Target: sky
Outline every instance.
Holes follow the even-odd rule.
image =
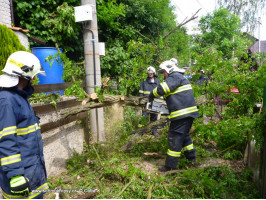
[[[191,34],[196,32],[192,30],[194,29],[192,28],[197,28],[197,25],[202,15],[203,16],[204,16],[208,13],[212,13],[212,11],[217,7],[218,9],[218,5],[217,0],[171,0],[172,6],[173,4],[176,8],[175,12],[176,12],[178,16],[177,20],[180,24],[187,16],[187,20],[188,19],[201,8],[201,9],[197,15],[199,17],[185,25],[188,29],[188,33]],[[266,14],[263,16],[261,16],[260,35],[260,40],[266,40]],[[254,31],[253,36],[258,39],[259,39],[259,30],[258,28]]]

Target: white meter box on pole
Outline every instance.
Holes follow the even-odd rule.
[[[75,15],[75,22],[83,22],[92,20],[92,9],[91,5],[84,5],[80,6],[74,7]]]

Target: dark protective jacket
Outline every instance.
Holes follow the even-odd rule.
[[[27,98],[33,93],[33,88],[29,87],[25,90],[20,90],[17,86],[10,88],[6,88],[0,89],[0,164],[0,185],[3,191],[4,198],[18,198],[17,195],[12,195],[10,191],[10,179],[15,176],[22,175],[28,178],[32,190],[39,190],[30,193],[29,197],[19,197],[20,198],[33,198],[41,194],[43,190],[48,190],[48,186],[46,182],[47,178],[43,153],[43,146],[40,128],[39,118],[35,114]]]
[[[149,78],[148,78],[144,81],[141,83],[139,91],[139,96],[145,96],[150,94],[153,90],[155,88],[160,84],[160,81],[156,78],[154,76],[154,80],[153,84]]]
[[[170,115],[168,117],[170,121],[172,121],[188,117],[196,118],[199,117],[198,110],[195,103],[194,97],[190,83],[183,75],[177,72],[172,72],[174,73],[169,74],[165,81],[161,83],[158,87],[156,87],[150,95],[152,97],[156,97],[163,96],[166,101],[169,111]]]
[[[205,85],[206,87],[208,80],[209,79],[204,76],[206,75],[201,75],[197,81],[196,80],[195,84],[200,85],[206,84]]]

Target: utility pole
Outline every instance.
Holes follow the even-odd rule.
[[[259,54],[260,52],[260,42],[261,44],[260,39],[260,28],[261,22],[261,18],[259,16],[258,21],[259,27],[258,28],[258,32],[259,46]]]
[[[89,4],[92,8],[92,20],[87,22],[83,22],[83,30],[84,52],[85,61],[86,83],[86,93],[90,94],[95,92],[94,88],[98,86],[99,88],[101,85],[101,80],[100,59],[99,55],[98,36],[97,19],[96,0],[81,0],[81,5],[85,5]],[[103,108],[90,109],[90,121],[92,137],[92,141],[95,142],[101,141],[105,141],[104,117]]]

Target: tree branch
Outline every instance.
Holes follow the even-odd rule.
[[[180,23],[176,28],[171,31],[166,35],[162,38],[165,39],[170,35],[181,27],[188,23],[189,22],[197,18],[199,16],[195,16],[201,9],[200,7],[200,9],[187,20],[186,21],[187,18],[184,19],[183,22]]]
[[[152,46],[156,46],[151,39],[150,39],[142,34],[138,31],[136,31],[139,35],[148,40],[151,42]]]

